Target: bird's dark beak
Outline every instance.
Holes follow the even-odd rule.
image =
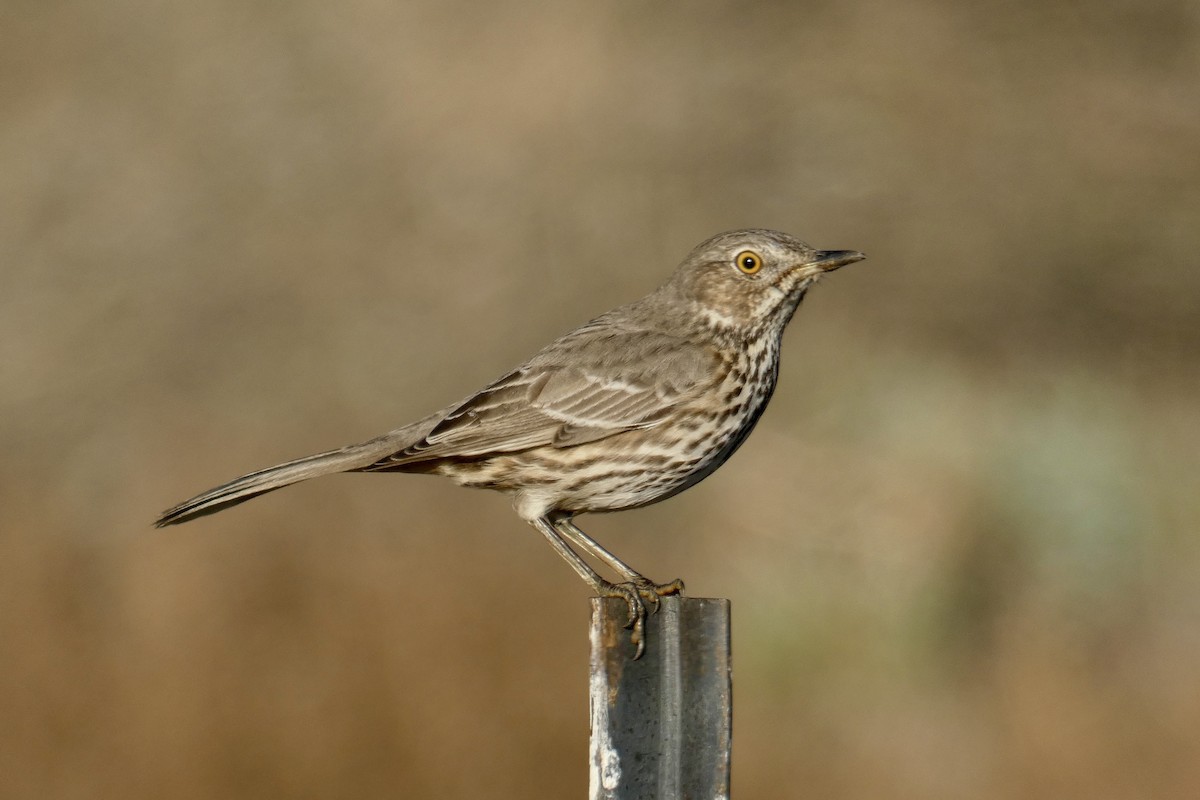
[[[864,254],[856,251],[842,250],[835,251],[818,251],[813,254],[812,260],[808,262],[808,266],[814,266],[825,272],[833,271],[842,266],[862,260],[866,258]]]

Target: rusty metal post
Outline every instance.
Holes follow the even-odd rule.
[[[732,695],[729,600],[723,599],[664,597],[658,613],[648,617],[646,651],[641,659],[632,661],[633,648],[626,629],[627,607],[620,599],[592,598],[590,681],[591,760],[590,800],[728,800],[730,783]]]

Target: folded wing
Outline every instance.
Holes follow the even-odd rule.
[[[608,329],[602,318],[552,344],[525,364],[451,409],[422,440],[373,464],[368,470],[383,470],[443,458],[473,458],[546,446],[567,447],[658,424],[670,410],[714,387],[724,376],[724,365],[715,349],[660,333]]]

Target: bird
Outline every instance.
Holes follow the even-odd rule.
[[[442,475],[466,487],[495,489],[509,495],[517,515],[532,526],[599,596],[624,600],[635,660],[644,653],[647,610],[657,611],[659,598],[684,592],[681,579],[659,584],[641,575],[586,534],[573,520],[581,514],[638,508],[670,498],[714,473],[748,437],[765,409],[778,381],[782,334],[810,288],[827,273],[866,257],[853,250],[818,250],[787,233],[754,228],[722,232],[695,246],[664,284],[642,298],[601,315],[558,338],[484,388],[421,419],[371,439],[246,474],[182,502],[159,515],[157,528],[191,520],[307,479],[340,472],[404,472]],[[590,555],[622,578],[614,583],[603,577],[580,553]]]

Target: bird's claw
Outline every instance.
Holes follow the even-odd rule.
[[[660,598],[666,596],[681,595],[684,589],[683,581],[677,579],[665,584],[656,584],[640,575],[632,580],[618,584],[604,583],[599,588],[599,592],[602,596],[620,598],[626,602],[628,609],[628,619],[624,627],[631,630],[630,638],[636,649],[633,660],[637,660],[643,655],[645,648],[645,625],[648,605],[652,614],[657,613],[661,604]]]
[[[644,602],[650,606],[650,614],[655,614],[659,611],[661,597],[669,596],[682,595],[684,588],[682,580],[677,578],[666,584],[657,584],[641,576],[637,576],[630,581]]]
[[[604,583],[599,588],[600,596],[620,598],[626,602],[628,609],[628,619],[624,627],[632,630],[630,638],[636,649],[633,660],[637,660],[643,655],[645,647],[645,630],[646,608],[640,587],[631,581],[618,584]]]

